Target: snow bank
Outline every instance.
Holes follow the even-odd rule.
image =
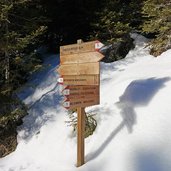
[[[170,105],[171,97],[171,50],[169,50],[157,58],[152,57],[148,52],[148,48],[145,48],[147,39],[134,33],[132,36],[135,40],[135,49],[131,50],[125,59],[109,64],[101,63],[101,101],[100,105],[86,108],[86,111],[95,113],[98,124],[97,128],[93,135],[86,139],[86,164],[79,168],[75,168],[76,158],[76,138],[70,138],[72,128],[67,126],[65,122],[68,118],[67,113],[60,105],[59,87],[57,83],[58,74],[56,72],[56,68],[59,63],[59,56],[51,56],[46,62],[47,69],[36,75],[30,82],[36,86],[28,87],[21,92],[20,96],[29,107],[29,115],[24,118],[24,123],[18,130],[18,146],[15,152],[0,160],[0,171],[94,171],[111,171],[115,170],[120,171],[171,171],[171,109]]]

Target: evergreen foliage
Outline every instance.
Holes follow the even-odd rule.
[[[25,106],[16,98],[14,98],[14,91],[27,81],[29,74],[33,72],[41,66],[41,60],[35,51],[41,43],[41,36],[44,32],[46,28],[44,25],[45,24],[44,17],[40,17],[43,9],[39,3],[39,0],[31,1],[33,0],[1,0],[0,3],[0,67],[0,107],[0,137],[2,138],[0,141],[0,157],[1,157],[9,153],[15,149],[17,144],[16,141],[16,129],[18,124],[21,124],[21,118],[28,113],[27,112]]]
[[[97,0],[70,0],[72,1],[64,0],[42,0],[42,3],[45,9],[45,14],[46,16],[49,20],[48,27],[48,31],[46,35],[46,40],[49,46],[51,51],[55,52],[59,52],[59,46],[69,44],[75,43],[79,39],[83,39],[84,41],[88,40],[88,38],[90,34],[90,32],[92,32],[94,28],[91,27],[91,22],[94,20],[96,11],[102,8],[101,5],[101,1]]]
[[[76,39],[83,39],[84,41],[92,39],[98,39],[104,43],[111,43],[111,48],[106,49],[106,54],[108,57],[105,62],[111,62],[125,57],[132,46],[132,41],[128,34],[133,31],[134,31],[148,35],[152,35],[153,40],[151,42],[151,54],[157,56],[164,51],[171,48],[171,0],[165,0],[99,0],[46,0],[1,0],[0,5],[0,87],[0,128],[5,128],[9,122],[12,125],[21,117],[26,113],[26,109],[23,110],[24,106],[14,97],[14,91],[28,80],[28,76],[32,73],[41,68],[42,61],[41,56],[35,51],[40,47],[42,43],[47,43],[46,44],[52,52],[58,52],[59,46],[66,44],[76,43]],[[86,126],[88,131],[86,136],[90,135],[94,130],[97,124],[92,116],[87,116],[87,121]],[[74,127],[76,122],[74,117],[71,123]]]
[[[13,97],[14,98],[8,97],[10,96],[0,94],[0,102],[1,106],[0,111],[0,149],[0,157],[3,157],[13,151],[14,151],[17,145],[17,141],[16,138],[17,134],[16,130],[17,126],[22,124],[22,118],[26,115],[27,111],[26,107],[22,104],[21,103],[18,99]]]
[[[30,72],[36,69],[36,65],[40,63],[40,59],[38,59],[34,50],[36,48],[37,44],[41,34],[45,31],[46,26],[43,26],[44,22],[42,17],[38,17],[40,13],[38,1],[22,0],[2,0],[0,3],[0,23],[1,27],[0,34],[1,39],[0,40],[0,66],[1,64],[0,73],[1,78],[0,85],[0,89],[1,93],[5,94],[9,94],[14,90],[20,86],[27,78]]]
[[[123,41],[122,40],[122,38],[129,33],[134,29],[137,29],[141,23],[141,11],[142,1],[139,0],[135,2],[135,1],[111,0],[107,1],[103,0],[103,6],[104,6],[103,10],[98,11],[96,20],[91,24],[94,28],[94,33],[92,34],[92,38],[97,38],[103,41],[104,42],[110,42],[110,43]]]
[[[155,56],[157,56],[168,49],[171,48],[171,7],[171,1],[169,0],[146,0],[144,3],[142,13],[145,19],[145,20],[142,26],[142,31],[146,33],[152,33],[156,35],[156,38],[151,42],[152,48],[151,53]]]
[[[94,133],[95,130],[97,126],[97,122],[95,118],[95,115],[97,114],[89,113],[85,113],[85,130],[84,137],[86,138]],[[72,109],[74,110],[70,110],[68,111],[69,119],[71,120],[65,122],[69,125],[67,126],[72,126],[73,130],[72,134],[73,133],[71,136],[76,136],[77,130],[77,116],[75,115],[77,111],[76,109]]]

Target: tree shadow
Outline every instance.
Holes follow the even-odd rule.
[[[38,88],[47,88],[51,83],[52,85],[54,81],[58,79],[57,76],[58,78],[56,71],[55,71],[60,62],[60,60],[59,55],[50,55],[46,57],[44,62],[43,63],[43,68],[38,71],[34,73],[28,78],[30,80],[21,88],[23,89],[18,89],[17,94],[19,98],[23,101],[27,100],[27,98],[30,98],[35,95],[34,94]],[[30,103],[26,105],[32,105]]]
[[[98,149],[91,153],[86,156],[86,160],[89,161],[94,159],[102,153],[107,146],[120,131],[126,126],[128,130],[131,133],[133,131],[133,127],[136,123],[136,113],[134,109],[137,106],[143,106],[147,105],[159,90],[165,86],[164,83],[170,80],[171,80],[171,78],[169,77],[161,78],[157,78],[151,77],[153,78],[138,80],[132,81],[125,90],[122,96],[119,97],[120,101],[115,104],[120,108],[121,112],[120,112],[123,119],[123,120],[110,134],[107,138],[100,146]]]
[[[102,153],[107,146],[117,134],[121,131],[125,124],[123,120],[117,127],[117,128],[113,130],[109,136],[107,138],[101,145],[97,150],[91,153],[86,156],[86,160],[89,161],[94,159]]]
[[[171,80],[171,78],[169,77],[161,78],[157,78],[151,77],[153,78],[137,80],[131,82],[125,90],[123,94],[119,99],[120,101],[116,103],[116,104],[121,111],[120,113],[125,123],[125,125],[130,133],[133,131],[133,126],[136,124],[137,120],[136,116],[135,107],[141,106],[145,106],[149,104],[149,103],[155,95],[161,88],[165,87],[164,83],[170,80]]]
[[[137,171],[166,171],[170,170],[170,162],[169,164],[166,160],[165,162],[162,156],[161,157],[161,152],[158,150],[153,150],[150,149],[146,150],[137,151],[137,154],[134,156],[135,168]]]
[[[59,93],[59,85],[56,80],[57,80],[59,76],[56,72],[56,69],[60,62],[60,60],[59,55],[47,55],[43,64],[44,68],[41,70],[33,74],[30,78],[29,83],[25,85],[24,89],[19,92],[18,95],[25,103],[27,105],[28,111],[28,115],[26,115],[23,119],[23,123],[22,125],[18,127],[18,138],[23,140],[28,141],[36,134],[39,134],[41,129],[43,125],[48,123],[49,122],[53,122],[55,119],[56,114],[60,109],[58,107],[60,103],[61,99],[61,95]]]
[[[56,118],[56,114],[60,111],[59,104],[60,106],[61,97],[59,94],[59,87],[57,84],[56,87],[45,94],[28,108],[28,111],[29,115],[25,116],[23,119],[23,123],[22,125],[18,127],[18,138],[20,138],[26,141],[29,141],[35,134],[39,134],[42,127],[44,125],[50,122],[54,122]]]

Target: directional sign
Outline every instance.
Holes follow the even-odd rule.
[[[57,70],[60,74],[61,75],[87,75],[89,74],[94,75],[99,74],[99,63],[97,62],[95,63],[86,63],[76,64],[64,65],[60,65],[60,66]]]
[[[99,61],[105,56],[100,53],[100,49],[104,46],[101,42],[97,41],[85,42],[85,43],[81,40],[77,40],[77,44],[68,45],[60,47],[60,65],[57,70],[61,76],[58,80],[59,83],[66,87],[62,91],[62,95],[64,95],[66,99],[62,102],[63,107],[67,109],[73,109],[77,108],[77,146],[77,165],[78,167],[84,164],[84,148],[85,126],[85,113],[84,109],[85,107],[99,104],[100,97],[99,93],[100,75],[100,68]]]
[[[66,87],[62,90],[62,94],[65,96],[68,96],[68,98],[73,99],[75,97],[77,98],[78,96],[82,97],[80,96],[84,97],[83,96],[89,97],[87,96],[99,96],[99,86],[94,85],[96,86],[73,86],[69,85],[71,86],[64,86]]]
[[[66,99],[63,103],[62,106],[67,109],[73,109],[79,107],[85,107],[99,104],[99,96],[90,96],[92,97],[83,98],[85,97],[80,98],[76,98],[71,100],[70,99]]]
[[[72,54],[68,55],[60,56],[60,64],[68,64],[81,63],[85,63],[89,62],[87,63],[97,62],[101,60],[103,58],[105,58],[103,57],[105,56],[100,53],[96,51],[94,52],[80,53],[76,54]]]
[[[69,85],[99,85],[99,75],[63,75],[62,77],[58,79],[58,82],[62,84]]]
[[[105,45],[103,44],[97,40],[98,41],[92,41],[79,44],[75,44],[63,46],[60,47],[60,54],[61,56],[66,55],[79,53],[90,52],[97,51]]]

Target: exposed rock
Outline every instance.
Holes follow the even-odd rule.
[[[101,49],[101,51],[105,56],[102,61],[103,61],[107,63],[113,62],[123,58],[127,55],[130,50],[134,48],[133,40],[130,36],[129,34],[128,34],[124,36],[121,41],[117,42],[115,42],[112,44]]]

